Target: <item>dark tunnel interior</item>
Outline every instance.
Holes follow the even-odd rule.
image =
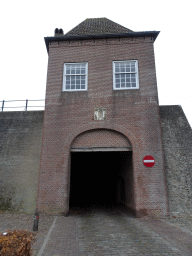
[[[125,205],[126,199],[127,201],[131,197],[132,185],[132,151],[120,151],[112,152],[71,152],[71,166],[70,187],[69,208],[71,209],[74,207],[95,207],[99,206],[106,207],[111,207],[121,205]]]

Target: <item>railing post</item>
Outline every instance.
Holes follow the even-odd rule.
[[[27,111],[28,99],[26,99],[26,111]]]
[[[37,211],[34,216],[34,222],[33,227],[33,231],[38,231],[39,218],[39,214]]]
[[[4,104],[4,99],[2,102],[2,110],[3,112]]]

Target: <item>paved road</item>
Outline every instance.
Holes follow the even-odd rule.
[[[37,241],[34,245],[34,256],[63,256],[67,255],[74,256],[91,256],[114,255],[116,256],[135,255],[139,256],[144,255],[156,256],[161,255],[173,255],[192,256],[192,219],[172,222],[165,220],[155,220],[147,218],[137,219],[130,215],[120,209],[105,209],[99,208],[76,213],[77,212],[71,213],[68,217],[58,216],[40,217],[41,226],[39,224],[39,231],[37,235]],[[50,228],[47,228],[45,232],[44,230],[47,226]],[[46,218],[48,219],[47,225],[46,224]]]

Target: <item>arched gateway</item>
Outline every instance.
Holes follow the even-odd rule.
[[[109,206],[124,205],[134,210],[134,197],[133,176],[132,153],[132,147],[130,142],[125,135],[114,130],[106,129],[93,129],[80,134],[73,140],[70,151],[71,153],[70,181],[69,208],[76,207],[89,207],[101,205],[105,207]]]

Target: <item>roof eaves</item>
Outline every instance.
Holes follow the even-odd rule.
[[[48,54],[49,52],[49,43],[53,42],[64,41],[82,40],[95,39],[115,38],[119,38],[134,37],[144,37],[151,36],[154,40],[155,41],[160,31],[147,31],[143,32],[133,32],[117,34],[109,34],[91,35],[73,36],[60,36],[48,37],[44,37],[45,42],[47,50]]]

